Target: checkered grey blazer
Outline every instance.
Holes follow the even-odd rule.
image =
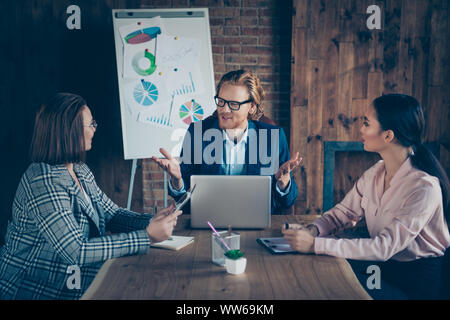
[[[0,250],[0,299],[78,299],[88,287],[103,263],[108,259],[129,255],[146,253],[151,245],[145,229],[152,217],[150,214],[139,214],[118,207],[99,189],[89,168],[84,164],[74,164],[74,170],[83,188],[91,200],[90,204],[81,190],[72,178],[64,165],[53,166],[43,163],[32,163],[23,175],[14,198],[12,219],[8,224],[5,244]],[[77,270],[79,270],[79,289],[77,289]],[[105,235],[105,231],[111,231],[113,235]]]

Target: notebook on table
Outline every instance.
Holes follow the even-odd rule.
[[[171,236],[169,239],[161,242],[151,244],[151,247],[166,249],[172,250],[176,250],[176,251],[181,249],[194,242],[194,237],[180,236]]]

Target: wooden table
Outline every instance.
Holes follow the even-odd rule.
[[[297,254],[273,255],[255,241],[260,237],[281,236],[281,225],[285,222],[307,224],[311,218],[295,216],[272,216],[272,228],[264,230],[236,230],[241,236],[241,248],[247,258],[247,265],[245,273],[240,275],[228,275],[224,268],[211,263],[211,230],[194,230],[187,228],[189,224],[189,216],[181,216],[173,235],[195,236],[194,243],[178,251],[151,248],[148,254],[124,257],[106,261],[82,299],[125,299],[204,300],[281,300],[322,299],[370,299],[370,297],[360,284],[346,260],[328,256]]]

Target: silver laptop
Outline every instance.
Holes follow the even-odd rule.
[[[238,175],[234,176],[218,175],[193,175],[191,178],[191,186],[195,185],[195,191],[192,195],[191,202],[191,228],[209,228],[207,221],[211,222],[215,228],[227,228],[230,224],[234,230],[235,228],[244,229],[262,229],[270,227],[271,219],[271,176],[246,176]]]

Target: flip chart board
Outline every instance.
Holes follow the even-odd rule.
[[[202,8],[194,9],[159,9],[113,10],[113,19],[121,116],[124,153],[125,159],[141,159],[155,156],[160,157],[159,148],[163,147],[175,156],[179,156],[184,135],[190,123],[200,121],[215,111],[214,99],[215,90],[208,9]]]

